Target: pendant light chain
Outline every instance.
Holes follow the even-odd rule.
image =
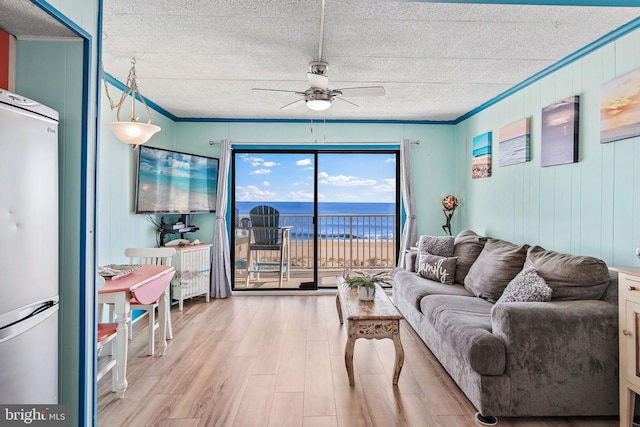
[[[109,92],[107,83],[104,77],[105,74],[103,65],[101,65],[102,72],[103,78],[103,82],[105,89],[107,98],[109,101],[111,110],[118,108],[122,105],[128,95],[128,91],[124,90],[121,95],[121,97],[117,104],[114,104]],[[136,61],[135,58],[132,58],[131,67],[127,79],[124,86],[133,89],[137,89],[135,66]]]

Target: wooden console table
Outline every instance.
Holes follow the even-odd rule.
[[[353,356],[355,340],[359,338],[374,339],[389,338],[393,340],[396,354],[393,379],[393,384],[397,385],[399,377],[404,361],[404,353],[400,338],[400,321],[403,317],[380,286],[376,284],[375,300],[371,301],[362,301],[358,299],[357,289],[351,289],[346,283],[343,277],[337,276],[338,292],[336,298],[336,303],[340,324],[343,324],[343,311],[346,318],[348,327],[348,337],[345,349],[345,363],[350,385],[355,386],[353,366]]]
[[[640,394],[640,271],[639,267],[610,267],[611,271],[618,272],[619,318],[619,356],[620,422],[621,427],[631,427],[634,415],[634,410],[636,398],[636,394]]]

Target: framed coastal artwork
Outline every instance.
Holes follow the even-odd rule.
[[[640,135],[640,69],[638,69],[606,83],[601,86],[600,119],[600,143],[607,143],[623,139],[631,138]]]
[[[491,132],[488,132],[481,135],[479,135],[473,138],[472,163],[472,179],[491,177]]]
[[[499,130],[498,159],[499,166],[504,166],[527,162],[531,160],[530,143],[530,119],[526,118],[510,124],[504,127]]]
[[[542,167],[573,163],[578,162],[579,125],[579,96],[573,96],[545,107],[542,111],[541,152],[541,165]]]

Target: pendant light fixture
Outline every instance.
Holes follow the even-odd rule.
[[[109,95],[106,81],[104,81],[107,96],[112,110],[117,107],[117,121],[105,124],[115,135],[121,141],[127,144],[133,145],[133,148],[145,143],[156,133],[162,129],[158,126],[151,124],[151,115],[150,110],[144,98],[140,92],[138,86],[135,68],[135,58],[132,58],[131,66],[123,92],[116,106]],[[135,111],[136,97],[143,104],[147,112],[147,123],[138,121]],[[129,121],[121,121],[120,116],[120,112],[125,100],[130,95],[131,97],[131,109]]]

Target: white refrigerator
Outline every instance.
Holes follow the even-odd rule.
[[[58,226],[58,113],[50,108],[18,95],[0,89],[0,392],[0,404],[58,404]]]

